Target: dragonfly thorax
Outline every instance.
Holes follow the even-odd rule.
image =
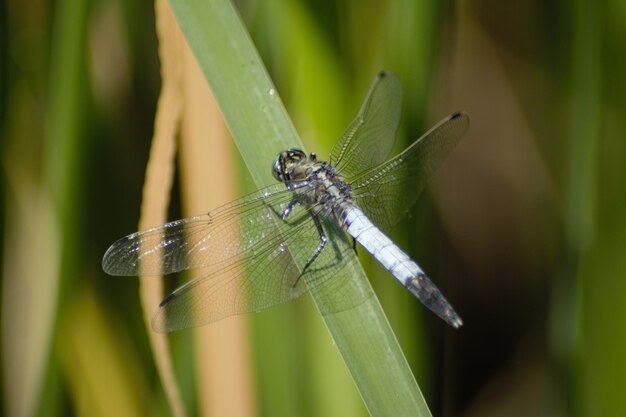
[[[312,153],[307,156],[302,150],[292,148],[280,153],[275,159],[273,165],[273,175],[277,180],[286,184],[294,193],[295,201],[306,206],[316,206],[313,212],[329,212],[343,202],[352,199],[350,183],[345,182],[344,178],[335,171],[334,167],[323,161],[319,161],[316,154]]]

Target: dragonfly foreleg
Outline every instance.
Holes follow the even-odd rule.
[[[295,207],[299,204],[299,200],[295,198],[290,201],[288,205],[284,210],[280,211],[270,204],[265,204],[272,212],[286,224],[291,226],[295,223],[290,223],[287,219]]]
[[[299,203],[297,199],[296,200],[295,198],[291,200],[288,205],[280,215],[282,220],[285,221],[297,204]]]
[[[307,262],[304,267],[302,271],[292,286],[295,288],[301,278],[321,253],[327,243],[327,237],[323,229],[323,227],[319,219],[315,214],[311,213],[312,218],[319,234],[320,243],[309,260]]]

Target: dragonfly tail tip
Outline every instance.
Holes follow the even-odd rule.
[[[458,329],[463,325],[463,321],[462,320],[456,313],[452,313],[450,316],[446,317],[446,321],[453,327],[456,329]]]

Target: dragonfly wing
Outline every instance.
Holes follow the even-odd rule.
[[[220,269],[213,270],[177,289],[163,301],[152,322],[154,331],[167,332],[211,323],[229,316],[263,310],[296,298],[308,290],[324,292],[324,311],[333,312],[351,308],[368,298],[367,292],[350,291],[349,285],[355,285],[352,279],[338,273],[345,265],[346,252],[351,251],[350,245],[343,236],[344,242],[331,241],[303,276],[299,279],[301,268],[313,254],[320,243],[319,234],[307,210],[298,205],[288,218],[290,225],[284,223],[277,226],[281,237],[280,243],[253,248],[239,254]]]
[[[349,179],[355,196],[355,200],[372,221],[384,229],[390,229],[404,217],[415,202],[419,194],[430,177],[436,171],[467,129],[469,125],[469,116],[464,113],[454,113],[441,121],[401,153],[381,165],[361,174],[354,178]]]
[[[349,177],[378,165],[387,159],[395,143],[395,137],[401,114],[401,100],[402,92],[400,82],[392,73],[380,72],[374,81],[358,114],[331,150],[330,161],[343,176]]]
[[[203,215],[171,222],[157,227],[131,234],[115,242],[105,253],[102,263],[104,271],[111,275],[131,276],[168,274],[192,268],[217,267],[242,253],[248,253],[254,247],[275,245],[281,239],[275,226],[276,222],[280,220],[278,215],[293,198],[293,193],[285,188],[284,184],[277,184],[258,191]]]
[[[239,253],[222,267],[211,270],[204,275],[187,283],[170,294],[162,303],[152,322],[153,329],[160,332],[171,331],[211,323],[232,315],[260,311],[300,296],[307,288],[303,280],[297,280],[300,270],[293,257],[310,255],[314,250],[319,239],[313,223],[305,211],[304,217],[298,216],[298,224],[285,228],[275,226],[282,230],[281,238],[272,244],[254,247]]]

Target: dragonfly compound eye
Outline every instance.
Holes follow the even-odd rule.
[[[284,182],[284,169],[283,165],[284,153],[286,152],[282,152],[276,156],[272,164],[272,173],[275,179],[280,182]]]

